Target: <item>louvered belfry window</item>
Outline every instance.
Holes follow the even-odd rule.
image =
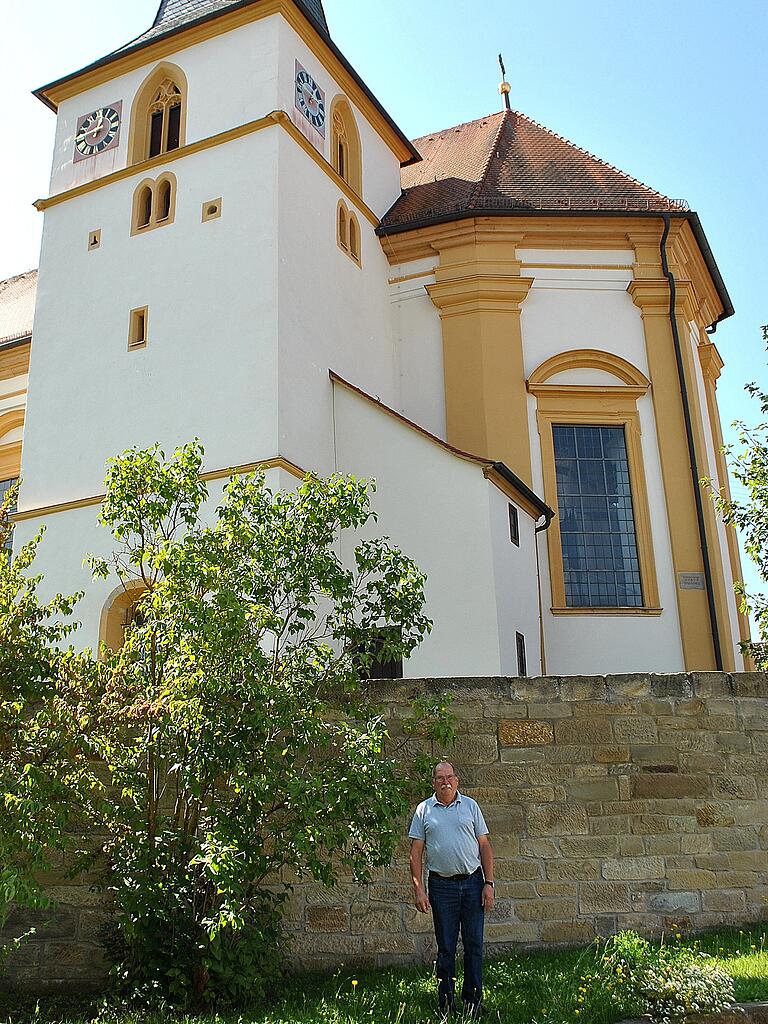
[[[149,110],[149,158],[179,148],[180,142],[182,103],[181,90],[168,78],[157,91]]]

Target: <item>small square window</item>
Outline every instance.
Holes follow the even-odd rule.
[[[204,222],[219,218],[221,216],[222,206],[222,198],[215,199],[205,202],[202,207],[202,221]]]
[[[511,502],[508,507],[509,517],[510,541],[518,547],[520,543],[519,524],[519,514],[518,510]]]
[[[525,638],[523,634],[516,632],[516,643],[518,670],[518,675],[522,677],[527,676],[527,664]]]
[[[89,252],[100,247],[101,241],[101,230],[99,229],[89,232],[88,239],[88,244],[87,246]]]
[[[146,346],[147,342],[148,316],[148,307],[142,307],[131,311],[129,331],[128,348],[132,349]]]

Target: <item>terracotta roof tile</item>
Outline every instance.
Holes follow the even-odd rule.
[[[414,144],[422,156],[422,161],[402,169],[402,195],[383,219],[382,228],[389,230],[476,211],[485,214],[513,209],[665,211],[685,209],[685,205],[672,200],[519,113],[512,111],[499,113],[416,139]]]
[[[0,344],[31,336],[33,323],[38,273],[36,269],[0,282]]]

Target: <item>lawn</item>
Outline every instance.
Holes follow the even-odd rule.
[[[200,1017],[138,1011],[117,1011],[89,1004],[51,1000],[20,1005],[0,996],[0,1024],[87,1024],[98,1019],[99,1024],[422,1024],[435,1021],[436,986],[430,971],[423,969],[334,974],[331,978],[291,978],[269,1007]],[[638,1014],[639,1008],[627,997],[622,977],[605,966],[598,948],[594,945],[580,950],[519,955],[489,963],[486,970],[486,1004],[490,1013],[487,1020],[501,1024],[610,1024]],[[679,939],[673,935],[666,940],[711,954],[734,980],[737,1001],[768,1000],[768,937],[765,926],[750,930],[715,932],[697,940]]]

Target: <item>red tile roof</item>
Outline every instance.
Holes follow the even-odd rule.
[[[0,282],[0,344],[31,336],[33,323],[38,274],[36,269]]]
[[[401,177],[403,193],[381,222],[384,231],[405,230],[417,224],[475,212],[486,215],[513,210],[595,210],[661,212],[686,210],[686,205],[672,200],[519,113],[508,110],[413,140],[423,161],[403,168]]]

